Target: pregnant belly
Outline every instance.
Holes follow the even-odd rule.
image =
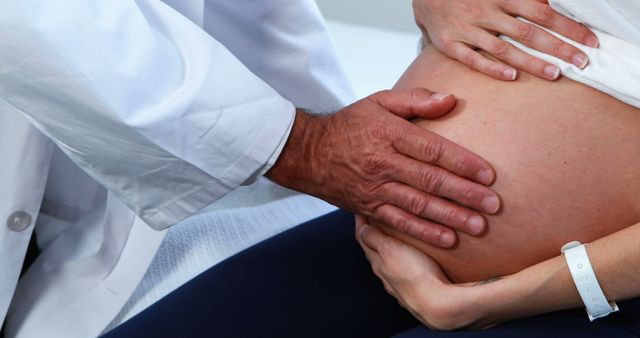
[[[522,73],[518,81],[510,83],[494,80],[473,71],[447,58],[434,49],[428,49],[418,57],[397,84],[396,88],[425,87],[435,91],[457,94],[459,104],[452,113],[440,119],[431,121],[415,121],[418,125],[433,131],[473,151],[492,163],[497,173],[497,179],[493,187],[503,198],[503,208],[499,215],[487,217],[489,229],[482,237],[475,237],[459,234],[459,244],[451,249],[438,249],[402,236],[387,228],[385,230],[420,248],[436,259],[455,282],[475,281],[512,273],[559,254],[562,245],[573,240],[588,242],[640,222],[640,111],[598,91],[567,79],[549,83]]]

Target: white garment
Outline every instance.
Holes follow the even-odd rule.
[[[306,195],[294,194],[266,180],[261,180],[250,186],[241,187],[196,215],[170,228],[149,269],[122,311],[109,327],[114,327],[140,312],[196,276],[225,259],[266,238],[334,210],[336,208]],[[329,31],[333,36],[350,78],[360,98],[373,92],[392,87],[416,56],[416,42],[420,36],[419,32],[413,33],[386,30],[328,20]],[[386,63],[385,67],[370,71],[380,65]]]
[[[287,137],[294,114],[294,106],[327,111],[338,108],[353,97],[314,1],[308,0],[235,1],[213,0],[64,0],[8,0],[0,3],[0,98],[9,103],[0,105],[0,155],[4,159],[0,171],[0,187],[6,192],[0,203],[0,215],[31,215],[30,223],[20,232],[0,228],[0,290],[0,319],[4,315],[17,279],[34,221],[38,218],[38,239],[44,250],[20,282],[7,319],[7,337],[90,337],[98,335],[120,310],[141,279],[165,233],[151,231],[145,223],[159,229],[175,224],[242,185],[252,183],[272,165]],[[52,158],[51,139],[58,147]],[[68,157],[81,167],[89,176],[78,170]],[[44,193],[43,213],[37,216]],[[16,225],[27,218],[18,217]]]
[[[0,166],[0,189],[3,193],[0,203],[0,215],[2,215],[0,226],[0,321],[3,320],[13,294],[31,235],[33,231],[33,224],[41,204],[52,151],[52,144],[20,114],[8,104],[0,98],[0,155],[2,159]],[[23,214],[22,220],[26,224],[9,231],[8,224],[17,212]]]
[[[599,48],[591,48],[579,44],[551,31],[551,33],[572,44],[586,53],[589,58],[589,65],[584,69],[580,69],[572,64],[529,48],[507,37],[502,38],[531,54],[559,66],[563,75],[613,96],[622,101],[640,109],[640,0],[552,0],[548,1],[554,9],[578,22],[582,22],[596,34],[600,42]]]
[[[145,224],[127,207],[70,161],[58,148],[54,148],[50,164],[46,167],[49,171],[43,202],[35,229],[41,253],[25,274],[20,279],[7,316],[6,337],[95,337],[121,308],[144,275],[145,270],[152,260],[164,236],[164,232],[155,231]]]

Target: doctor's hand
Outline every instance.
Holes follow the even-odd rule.
[[[387,224],[408,235],[436,246],[449,247],[456,243],[455,229],[474,235],[483,233],[486,222],[480,213],[497,213],[500,203],[498,195],[487,187],[495,179],[495,173],[486,161],[440,136],[412,124],[406,119],[439,117],[450,111],[455,105],[456,99],[451,95],[435,94],[425,89],[418,88],[411,90],[379,92],[329,116],[315,116],[299,110],[289,139],[274,167],[267,173],[267,177],[286,187],[315,196],[344,209],[363,215],[374,221]]]
[[[598,40],[594,33],[582,25],[560,14],[550,7],[547,0],[414,0],[413,4],[416,21],[423,32],[423,36],[431,40],[435,46],[445,54],[476,70],[498,79],[515,81],[517,73],[514,67],[548,80],[556,80],[561,70],[556,66],[530,55],[501,39],[497,35],[503,34],[534,49],[559,58],[584,69],[588,62],[587,56],[577,48],[555,37],[535,25],[516,19],[519,16],[587,46],[598,47]],[[477,51],[484,51],[501,61],[488,58]]]

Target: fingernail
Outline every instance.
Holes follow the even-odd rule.
[[[560,73],[560,68],[556,66],[552,65],[548,65],[544,67],[544,73],[550,80],[554,80],[557,79]]]
[[[491,184],[493,181],[493,175],[491,171],[486,169],[483,169],[478,172],[476,176],[476,180],[477,182],[482,184],[487,185]]]
[[[590,47],[595,48],[599,47],[599,40],[594,36],[588,36],[585,40],[585,45]]]
[[[580,68],[580,69],[584,69],[588,63],[589,60],[588,60],[587,56],[581,53],[577,53],[573,55],[571,59],[573,64]]]
[[[468,228],[471,233],[475,235],[477,235],[483,232],[485,223],[483,217],[479,216],[473,216],[469,218],[468,223]]]
[[[455,242],[455,235],[450,232],[444,232],[440,234],[439,239],[440,243],[442,247],[448,247],[452,246]]]
[[[437,101],[441,101],[450,96],[452,95],[450,94],[436,93],[432,95],[432,98]]]
[[[494,214],[499,210],[500,206],[500,199],[495,196],[488,196],[482,200],[481,205],[483,211],[490,214]]]
[[[503,75],[505,79],[512,80],[512,81],[516,79],[517,75],[517,71],[514,69],[506,69],[503,71]]]

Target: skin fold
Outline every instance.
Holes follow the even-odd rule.
[[[474,237],[459,233],[458,244],[452,248],[442,249],[412,239],[382,225],[385,232],[418,248],[436,260],[453,282],[473,282],[511,274],[548,259],[558,256],[562,245],[573,240],[590,242],[640,222],[640,176],[637,169],[640,165],[640,111],[594,89],[564,78],[552,83],[523,73],[517,81],[509,83],[490,78],[448,58],[432,47],[428,47],[415,61],[397,83],[396,89],[423,87],[439,92],[456,94],[458,104],[452,113],[435,120],[415,120],[416,124],[439,134],[476,153],[490,162],[496,171],[497,179],[492,187],[502,198],[502,210],[498,215],[486,216],[489,228],[482,236]]]

